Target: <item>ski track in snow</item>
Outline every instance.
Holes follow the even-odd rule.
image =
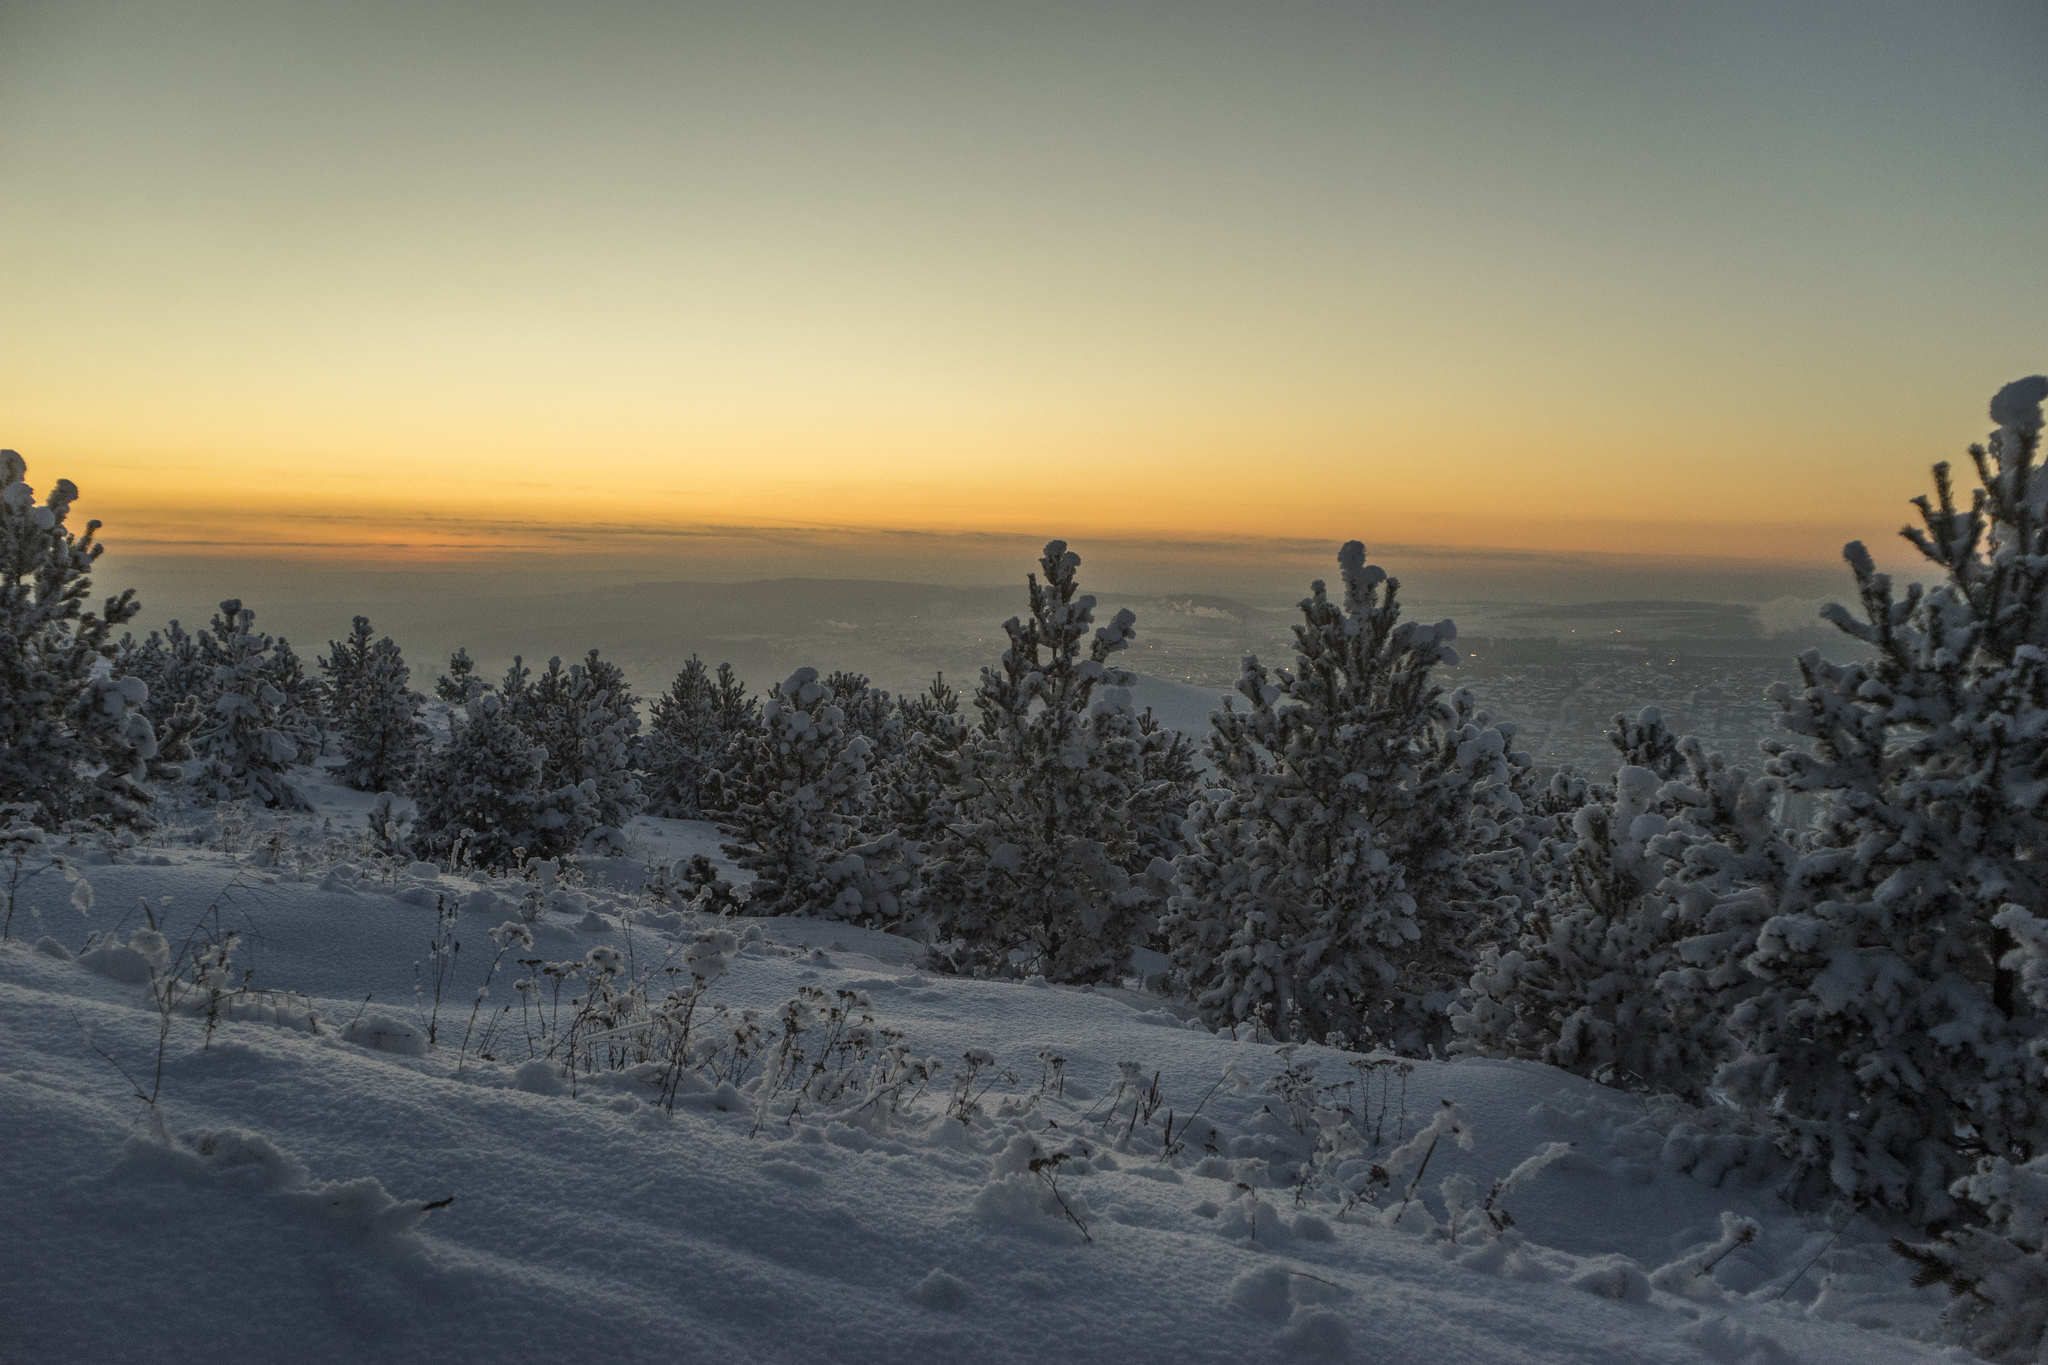
[[[944,1115],[947,1077],[878,1135],[817,1112],[751,1135],[752,1105],[723,1113],[696,1095],[668,1115],[605,1076],[555,1095],[519,1088],[518,1058],[457,1068],[455,1049],[491,946],[477,915],[460,921],[456,984],[441,1007],[441,1045],[416,1058],[342,1041],[359,1012],[414,1023],[414,968],[434,930],[433,893],[476,891],[464,878],[283,873],[175,841],[86,868],[98,907],[82,921],[54,877],[30,887],[0,961],[0,1177],[11,1206],[0,1310],[0,1355],[26,1361],[290,1360],[1175,1361],[1886,1362],[1970,1357],[1914,1339],[1934,1332],[1939,1292],[1913,1291],[1882,1230],[1859,1218],[1828,1246],[1829,1225],[1779,1204],[1755,1161],[1729,1169],[1731,1139],[1688,1138],[1681,1114],[1531,1063],[1418,1063],[1407,1085],[1407,1134],[1448,1097],[1471,1117],[1473,1150],[1442,1143],[1398,1227],[1389,1200],[1344,1216],[1317,1190],[1297,1204],[1292,1174],[1310,1147],[1263,1084],[1286,1063],[1276,1048],[1188,1027],[1159,996],[928,976],[906,941],[818,920],[760,920],[711,998],[765,1009],[807,985],[865,991],[877,1021],[946,1063],[984,1047],[1017,1079],[995,1085],[971,1129]],[[138,897],[180,934],[230,886],[223,921],[248,933],[235,964],[257,985],[311,996],[318,1032],[261,1022],[174,1021],[160,1091],[170,1146],[149,1137],[142,1106],[104,1051],[148,1088],[158,1023],[145,989],[29,946],[47,932],[75,949],[88,930],[139,927]],[[620,860],[536,926],[535,955],[565,960],[611,944],[648,963],[699,924],[690,913],[646,914],[626,932],[645,862],[717,851],[710,825],[636,820],[645,860]],[[1551,1141],[1575,1150],[1505,1198],[1523,1244],[1446,1240],[1440,1180],[1468,1175],[1480,1190]],[[1156,1132],[1168,1106],[1184,1117],[1234,1061],[1258,1084],[1208,1100],[1214,1147],[1160,1160]],[[1165,1104],[1149,1126],[1099,1122],[1123,1060],[1157,1073]],[[1088,1224],[1087,1243],[1018,1156],[1020,1134],[1070,1156],[1058,1189]],[[1682,1263],[1719,1239],[1723,1210],[1757,1219],[1763,1233],[1703,1275]],[[367,801],[321,783],[313,823],[356,824]],[[1066,1058],[1067,1091],[1032,1102],[1044,1050]],[[1306,1046],[1293,1054],[1328,1082],[1348,1076],[1347,1054]]]

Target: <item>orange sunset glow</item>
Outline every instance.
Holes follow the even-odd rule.
[[[2022,55],[2043,30],[2024,6],[1889,14],[1754,7],[1743,25],[1626,6],[1194,10],[693,7],[496,11],[202,5],[196,9],[11,7],[0,21],[0,156],[12,207],[0,225],[0,416],[37,478],[72,477],[119,552],[420,562],[566,550],[565,529],[649,556],[708,534],[1005,533],[1234,544],[1337,541],[1826,563],[1849,536],[1884,537],[1935,460],[1977,429],[1986,385],[2037,363],[2048,102]]]

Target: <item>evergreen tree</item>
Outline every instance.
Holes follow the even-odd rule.
[[[1272,672],[1248,656],[1237,688],[1249,706],[1218,711],[1208,749],[1220,790],[1192,808],[1168,930],[1173,956],[1211,1023],[1262,1022],[1282,1038],[1374,1042],[1412,1052],[1448,1039],[1447,1011],[1483,946],[1511,929],[1531,895],[1519,822],[1534,783],[1527,756],[1513,750],[1513,726],[1493,724],[1464,691],[1446,697],[1430,676],[1436,665],[1456,662],[1453,625],[1400,623],[1396,581],[1364,561],[1364,546],[1353,540],[1340,551],[1344,601],[1332,602],[1320,580],[1301,604],[1296,670]]]
[[[866,674],[836,669],[821,680],[832,691],[852,730],[868,737],[871,747],[871,766],[878,768],[892,761],[900,750],[904,739],[903,720],[890,692],[874,687]]]
[[[715,675],[694,655],[677,675],[668,691],[655,701],[639,759],[650,786],[649,810],[658,816],[697,820],[722,807],[727,775],[738,763],[737,752],[746,734],[758,723],[759,707],[733,675],[729,664],[720,664]]]
[[[517,657],[502,687],[503,701],[512,722],[546,751],[540,784],[548,790],[574,785],[586,790],[589,823],[574,835],[578,841],[593,839],[611,846],[623,843],[622,829],[646,803],[633,771],[640,725],[636,699],[630,694],[622,671],[591,649],[583,662],[565,667],[556,656],[541,675],[532,678]]]
[[[1157,793],[1149,816],[1137,829],[1137,857],[1148,867],[1154,858],[1171,861],[1185,851],[1181,829],[1190,808],[1204,785],[1204,775],[1196,756],[1197,745],[1185,735],[1162,727],[1148,707],[1138,718],[1139,729],[1148,739],[1158,736],[1145,752],[1145,781]]]
[[[1135,616],[1123,609],[1105,626],[1094,629],[1095,598],[1077,594],[1078,556],[1053,540],[1039,563],[1046,579],[1028,576],[1029,616],[1005,622],[1009,645],[997,667],[984,668],[974,699],[980,724],[964,737],[950,765],[943,796],[947,811],[926,865],[926,892],[939,961],[976,974],[1037,972],[1057,981],[1115,981],[1127,967],[1132,946],[1153,927],[1169,867],[1165,863],[1140,868],[1139,831],[1156,818],[1169,793],[1146,775],[1147,758],[1168,746],[1159,732],[1145,733],[1129,699],[1133,676],[1109,662],[1135,635]]]
[[[193,742],[200,761],[194,777],[195,788],[213,800],[249,799],[266,806],[309,808],[309,802],[287,774],[298,756],[298,744],[285,732],[287,695],[274,684],[273,638],[254,629],[255,612],[236,599],[224,599],[199,647],[212,668],[203,708],[204,718]]]
[[[1920,1264],[1915,1287],[1941,1283],[1954,1295],[1945,1316],[1955,1335],[1973,1352],[1987,1361],[2037,1365],[2048,1351],[2048,1154],[2018,1166],[2005,1157],[1981,1157],[1974,1173],[1956,1184],[1952,1192],[1971,1201],[1983,1223],[1949,1230],[1931,1244],[1916,1246],[1895,1238],[1892,1249]]]
[[[329,680],[344,760],[336,775],[355,790],[404,792],[415,775],[429,732],[419,716],[425,699],[409,689],[410,674],[397,643],[387,636],[373,643],[369,618],[354,616],[348,641],[330,641],[330,652],[320,663]]]
[[[491,685],[473,676],[475,664],[465,648],[458,648],[450,657],[448,671],[438,678],[435,685],[437,698],[460,706],[485,691],[491,690]]]
[[[969,733],[969,724],[961,712],[959,691],[945,682],[941,672],[924,692],[896,700],[902,738],[899,750],[876,777],[876,828],[895,830],[910,839],[926,845],[939,838],[950,818],[951,807],[945,798],[945,788],[958,766],[959,752]]]
[[[510,712],[498,695],[482,693],[470,699],[453,727],[451,742],[423,765],[418,780],[418,816],[413,835],[416,846],[438,856],[456,855],[476,866],[501,869],[524,857],[551,857],[573,850],[592,821],[589,790],[576,784],[549,788],[543,783],[544,752],[510,720]]]
[[[94,540],[101,523],[90,520],[81,536],[64,525],[78,489],[61,479],[47,499],[38,505],[19,454],[0,450],[0,800],[47,829],[86,818],[127,824],[144,820],[152,797],[144,783],[161,760],[157,736],[143,707],[149,692],[143,679],[118,675],[110,666],[119,650],[110,632],[140,611],[131,591],[105,601],[101,614],[85,609],[92,567],[105,548]]]
[[[131,635],[124,635],[114,664],[117,674],[140,678],[149,689],[148,712],[160,729],[170,713],[182,705],[203,706],[212,698],[213,667],[202,648],[201,639],[188,633],[175,618],[161,631],[152,630],[144,641],[136,643]]]
[[[1610,738],[1622,754],[1613,788],[1592,792],[1570,816],[1563,838],[1543,839],[1538,856],[1553,868],[1514,948],[1484,950],[1467,998],[1452,1010],[1458,1051],[1534,1058],[1606,1083],[1671,1092],[1700,1102],[1716,1065],[1726,1056],[1724,1020],[1731,1003],[1721,983],[1701,976],[1681,958],[1681,941],[1727,928],[1731,882],[1764,872],[1755,855],[1789,859],[1790,851],[1764,809],[1775,787],[1757,788],[1748,775],[1705,753],[1696,740],[1675,740],[1654,707],[1632,722],[1618,714]]]
[[[802,668],[778,686],[766,702],[752,760],[734,812],[720,827],[735,840],[723,847],[741,868],[755,873],[750,908],[760,913],[819,915],[865,922],[892,922],[902,917],[912,899],[921,850],[892,831],[864,837],[861,824],[873,801],[868,767],[873,742],[855,730],[814,668]]]
[[[1970,451],[1982,484],[1967,509],[1957,507],[1948,465],[1935,466],[1935,500],[1916,499],[1923,523],[1903,534],[1946,578],[1931,588],[1911,585],[1901,601],[1860,542],[1844,550],[1860,589],[1861,615],[1833,605],[1823,615],[1874,653],[1865,662],[1827,663],[1816,649],[1800,657],[1801,685],[1774,688],[1783,726],[1812,747],[1775,746],[1770,772],[1820,804],[1808,847],[1785,879],[1739,966],[1757,980],[1728,1016],[1737,1051],[1716,1078],[1722,1092],[1778,1125],[1802,1175],[1796,1190],[1817,1199],[1829,1189],[1940,1221],[1956,1212],[1950,1186],[1987,1158],[2022,1167],[2048,1147],[2048,1012],[2024,990],[2025,956],[2005,907],[2048,904],[2048,804],[2048,475],[2037,461],[2048,380],[2037,376],[2006,386],[1991,402],[1991,441]],[[1728,947],[1702,943],[1701,964],[1729,973]]]
[[[322,679],[308,676],[302,662],[285,638],[280,636],[273,640],[266,679],[284,696],[279,708],[279,728],[297,744],[302,758],[309,760],[324,750],[326,732],[332,722],[329,692]]]

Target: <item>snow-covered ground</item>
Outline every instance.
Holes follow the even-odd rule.
[[[1157,995],[934,977],[907,941],[820,921],[717,919],[659,903],[642,890],[648,870],[718,845],[709,825],[636,821],[639,853],[556,882],[489,882],[363,857],[357,834],[368,799],[318,784],[319,810],[277,826],[228,813],[124,851],[84,853],[96,906],[82,919],[57,875],[28,883],[0,958],[0,1183],[9,1204],[0,1283],[0,1354],[11,1360],[1236,1361],[1882,1362],[1932,1359],[1938,1292],[1918,1291],[1867,1217],[1838,1228],[1775,1200],[1767,1155],[1703,1118],[1532,1065],[1473,1061],[1413,1065],[1207,1033]],[[790,1114],[794,1088],[762,1103],[764,1056],[739,1083],[691,1072],[663,1104],[656,1067],[562,1073],[520,1011],[504,964],[471,1032],[473,995],[495,948],[486,930],[529,916],[530,952],[513,939],[506,960],[587,961],[599,949],[664,982],[700,929],[732,930],[730,970],[704,997],[766,1020],[804,986],[842,992],[945,1072],[877,1102],[874,1076]],[[224,1018],[210,1020],[193,992],[163,1030],[148,980],[149,935],[117,949],[153,917],[175,948],[195,926],[238,930]],[[1365,1147],[1301,1182],[1318,1128],[1273,1086],[1287,1068],[1365,1131]],[[428,1047],[437,902],[458,907],[453,973]],[[1552,1159],[1480,1210],[1495,1181],[1545,1152]],[[1364,1184],[1376,1199],[1343,1207],[1342,1188]],[[136,1094],[156,1090],[160,1125]]]

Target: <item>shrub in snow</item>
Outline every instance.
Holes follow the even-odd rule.
[[[1114,981],[1128,968],[1132,944],[1153,927],[1168,866],[1145,860],[1138,833],[1156,819],[1170,791],[1147,776],[1147,757],[1167,747],[1162,732],[1145,732],[1131,704],[1132,675],[1108,662],[1135,636],[1135,616],[1122,609],[1106,627],[1094,628],[1094,597],[1078,594],[1079,556],[1053,540],[1040,560],[1045,582],[1029,575],[1029,616],[1005,622],[1009,645],[997,667],[983,669],[974,700],[980,723],[963,738],[946,775],[947,824],[935,835],[925,879],[939,961],[964,971],[1042,975],[1064,981]]]
[[[19,454],[0,450],[0,801],[22,807],[34,823],[52,829],[83,818],[129,824],[144,819],[152,797],[145,784],[160,756],[157,734],[143,708],[149,692],[143,679],[121,676],[110,667],[119,650],[109,633],[140,610],[131,591],[106,600],[101,614],[85,609],[92,567],[105,548],[93,539],[101,523],[92,520],[80,536],[64,524],[78,489],[61,479],[47,499],[38,504]]]
[[[923,850],[893,832],[868,838],[861,824],[873,801],[868,765],[874,747],[868,737],[853,730],[817,670],[806,667],[782,682],[764,704],[761,724],[733,812],[720,827],[736,841],[724,846],[740,867],[756,874],[750,906],[763,913],[818,914],[863,921],[895,922],[907,910]]]
[[[1935,466],[1936,499],[1918,499],[1923,525],[1904,534],[1946,577],[1929,590],[1913,584],[1901,599],[1859,542],[1845,550],[1861,595],[1861,614],[1831,605],[1824,615],[1874,653],[1867,661],[1836,665],[1810,650],[1799,660],[1803,683],[1774,689],[1782,725],[1811,746],[1774,745],[1770,769],[1790,790],[1819,800],[1809,845],[1784,879],[1753,941],[1698,955],[1704,969],[1728,972],[1731,950],[1756,983],[1727,1016],[1737,1050],[1715,1082],[1731,1098],[1777,1121],[1813,1198],[1829,1188],[1940,1221],[1955,1212],[1950,1187],[1987,1156],[2021,1164],[2048,1147],[2048,1011],[2023,988],[2026,956],[2005,906],[2048,904],[2048,671],[2048,476],[2037,461],[2048,380],[2038,376],[2009,385],[1993,399],[1990,443],[1970,448],[1982,485],[1967,509],[1957,506],[1947,464]]]
[[[588,822],[577,836],[615,844],[623,841],[619,832],[646,804],[633,770],[640,722],[635,698],[630,694],[622,671],[591,649],[583,662],[564,667],[559,657],[551,658],[546,671],[530,681],[522,661],[516,660],[500,689],[509,718],[544,750],[541,785],[551,790],[577,786],[586,792]]]
[[[0,927],[0,939],[9,939],[22,892],[32,883],[54,872],[72,884],[71,904],[82,914],[90,913],[94,891],[63,852],[51,849],[49,836],[31,821],[39,808],[26,802],[0,805],[0,859]]]
[[[480,867],[505,868],[521,856],[546,857],[575,848],[590,824],[591,795],[583,786],[543,787],[543,754],[510,718],[499,695],[483,694],[473,698],[454,720],[451,742],[422,767],[417,780],[418,815],[413,840],[415,848],[439,856],[455,856]]]
[[[1332,602],[1320,580],[1301,604],[1296,670],[1271,671],[1248,656],[1237,688],[1249,705],[1216,713],[1208,750],[1219,785],[1190,811],[1177,894],[1165,923],[1173,954],[1206,1021],[1216,1025],[1255,1020],[1287,1039],[1374,1041],[1412,1052],[1447,1038],[1446,1010],[1483,946],[1515,921],[1528,891],[1520,823],[1532,780],[1528,757],[1514,750],[1512,725],[1495,725],[1463,691],[1447,697],[1431,678],[1433,667],[1455,661],[1453,625],[1400,623],[1396,581],[1365,562],[1363,545],[1353,540],[1339,552],[1344,601]]]
[[[418,806],[409,798],[387,791],[379,794],[366,815],[371,846],[384,857],[395,859],[413,857],[412,837],[418,818]]]
[[[727,807],[728,776],[740,761],[739,752],[759,722],[760,705],[734,675],[729,664],[720,664],[714,673],[694,655],[676,676],[668,691],[654,701],[639,761],[646,775],[650,812],[667,818],[696,819]]]
[[[206,798],[218,801],[249,799],[266,806],[306,808],[310,805],[287,773],[299,755],[299,745],[285,730],[290,725],[287,694],[276,685],[272,637],[254,630],[255,613],[233,598],[222,602],[200,647],[212,667],[201,725],[192,742],[200,761],[193,777],[194,787]]]
[[[419,715],[425,700],[409,688],[410,672],[396,643],[388,636],[372,644],[369,618],[354,616],[349,640],[330,642],[330,653],[319,662],[329,681],[343,760],[335,775],[357,791],[404,791],[417,770],[428,732]]]

